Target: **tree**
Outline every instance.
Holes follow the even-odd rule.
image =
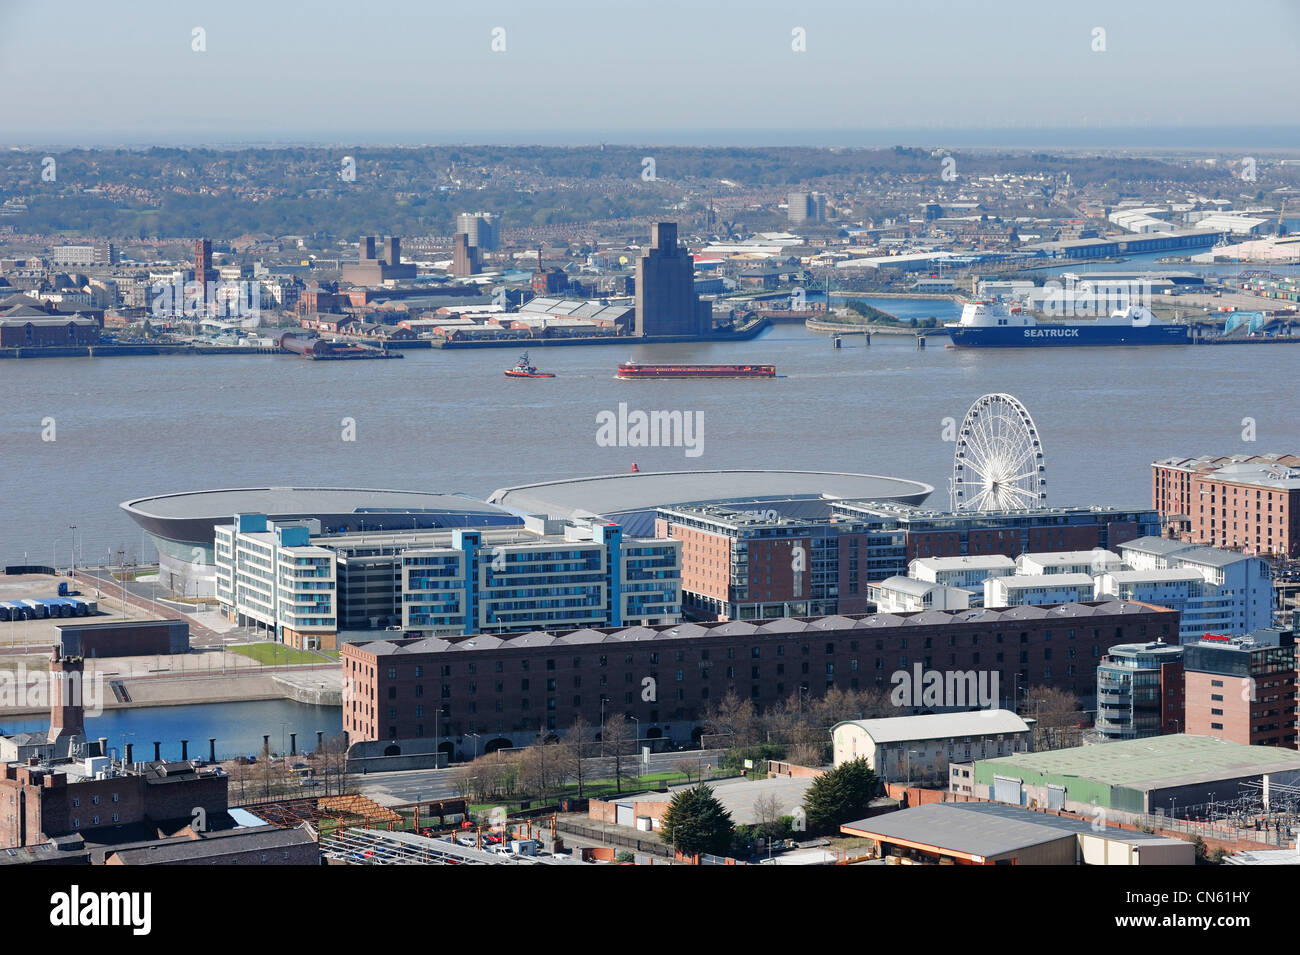
[[[621,793],[622,781],[634,781],[640,777],[637,759],[633,753],[635,740],[635,733],[632,725],[623,714],[615,714],[607,720],[601,731],[602,750],[605,756],[613,762],[611,772],[616,784],[616,792]]]
[[[545,802],[562,786],[567,774],[561,756],[563,747],[556,743],[548,743],[543,739],[518,753],[517,764],[520,783],[523,791]]]
[[[557,758],[564,772],[563,781],[575,780],[578,787],[578,797],[583,798],[584,788],[588,773],[583,761],[592,755],[594,729],[586,720],[578,716],[566,731],[564,740],[557,754]]]
[[[758,797],[755,801],[753,807],[757,822],[755,828],[768,840],[774,839],[783,830],[782,819],[784,814],[779,800],[775,794],[769,793]]]
[[[1034,731],[1035,749],[1055,749],[1076,744],[1077,727],[1082,718],[1078,698],[1071,692],[1041,685],[1028,688],[1023,707],[1026,715],[1037,720]]]
[[[712,732],[703,734],[702,738],[715,735],[729,736],[726,742],[730,748],[746,747],[761,741],[761,731],[759,719],[753,703],[749,698],[741,699],[733,690],[729,690],[726,695],[713,706],[705,722]]]
[[[805,794],[803,806],[808,830],[815,834],[835,833],[841,824],[863,817],[871,800],[878,790],[878,780],[863,756],[843,764],[816,779]]]
[[[690,783],[692,775],[699,766],[699,761],[688,758],[684,758],[674,762],[674,770],[684,775],[688,784]]]
[[[731,846],[734,829],[730,815],[714,795],[711,787],[701,784],[692,788],[679,791],[673,798],[663,816],[661,824],[661,839],[684,854],[706,853],[725,854]]]

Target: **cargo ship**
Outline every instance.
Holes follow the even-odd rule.
[[[1064,346],[1186,345],[1191,341],[1188,326],[1165,323],[1144,306],[1134,305],[1094,320],[1041,323],[1018,306],[982,301],[969,301],[964,303],[960,321],[944,325],[954,346],[961,348]]]
[[[768,378],[776,376],[775,365],[725,364],[644,364],[630,361],[619,364],[616,377],[620,379],[650,379],[731,378]]]

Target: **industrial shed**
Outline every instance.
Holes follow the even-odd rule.
[[[1195,846],[1190,842],[1098,825],[1083,821],[994,803],[953,803],[930,804],[841,825],[842,834],[876,841],[884,858],[895,857],[913,864],[996,865],[1195,865]]]

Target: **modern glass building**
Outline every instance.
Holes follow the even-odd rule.
[[[330,550],[311,545],[310,534],[319,530],[319,521],[278,524],[259,514],[238,515],[233,524],[215,527],[216,597],[223,613],[239,625],[265,628],[276,640],[301,649],[336,649],[337,615],[335,556]]]
[[[455,530],[447,546],[404,551],[401,556],[402,629],[437,636],[479,633],[502,633],[534,629],[676,623],[682,614],[680,544],[670,540],[624,539],[620,525],[595,523],[589,528],[567,526],[563,535],[544,535],[532,540],[491,541],[478,531]]]
[[[1133,739],[1182,732],[1184,699],[1183,650],[1181,645],[1156,642],[1112,646],[1097,668],[1097,703],[1096,730],[1108,740]]]

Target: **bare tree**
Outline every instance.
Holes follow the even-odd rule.
[[[1055,749],[1075,744],[1079,735],[1078,727],[1083,718],[1078,698],[1072,692],[1040,685],[1029,688],[1023,707],[1026,716],[1036,719],[1034,732],[1035,748]]]
[[[697,769],[698,761],[692,759],[684,758],[678,760],[674,765],[674,769],[685,776],[687,784],[691,783],[692,774]]]
[[[347,741],[345,736],[342,733],[323,738],[317,756],[321,771],[324,795],[343,795],[357,790],[355,776],[348,771]]]
[[[780,819],[783,814],[781,803],[775,794],[769,793],[758,797],[755,801],[753,807],[756,819],[756,824],[764,836],[769,839],[774,838],[780,830]]]
[[[706,724],[717,733],[728,736],[728,745],[732,748],[743,748],[759,742],[761,730],[759,717],[751,699],[742,699],[733,691],[730,691],[712,708],[706,719]]]
[[[639,778],[638,763],[633,754],[635,747],[635,733],[632,726],[623,714],[616,714],[608,719],[601,730],[602,743],[607,759],[612,762],[611,771],[616,784],[616,791],[620,793],[623,781],[633,781]]]
[[[564,739],[556,755],[564,771],[563,783],[571,779],[577,782],[579,799],[584,796],[584,786],[589,774],[585,761],[593,755],[595,728],[581,717],[577,717],[567,730]]]
[[[523,791],[545,802],[563,785],[566,775],[563,754],[563,747],[557,743],[547,743],[542,739],[518,753],[516,764],[520,785]]]

